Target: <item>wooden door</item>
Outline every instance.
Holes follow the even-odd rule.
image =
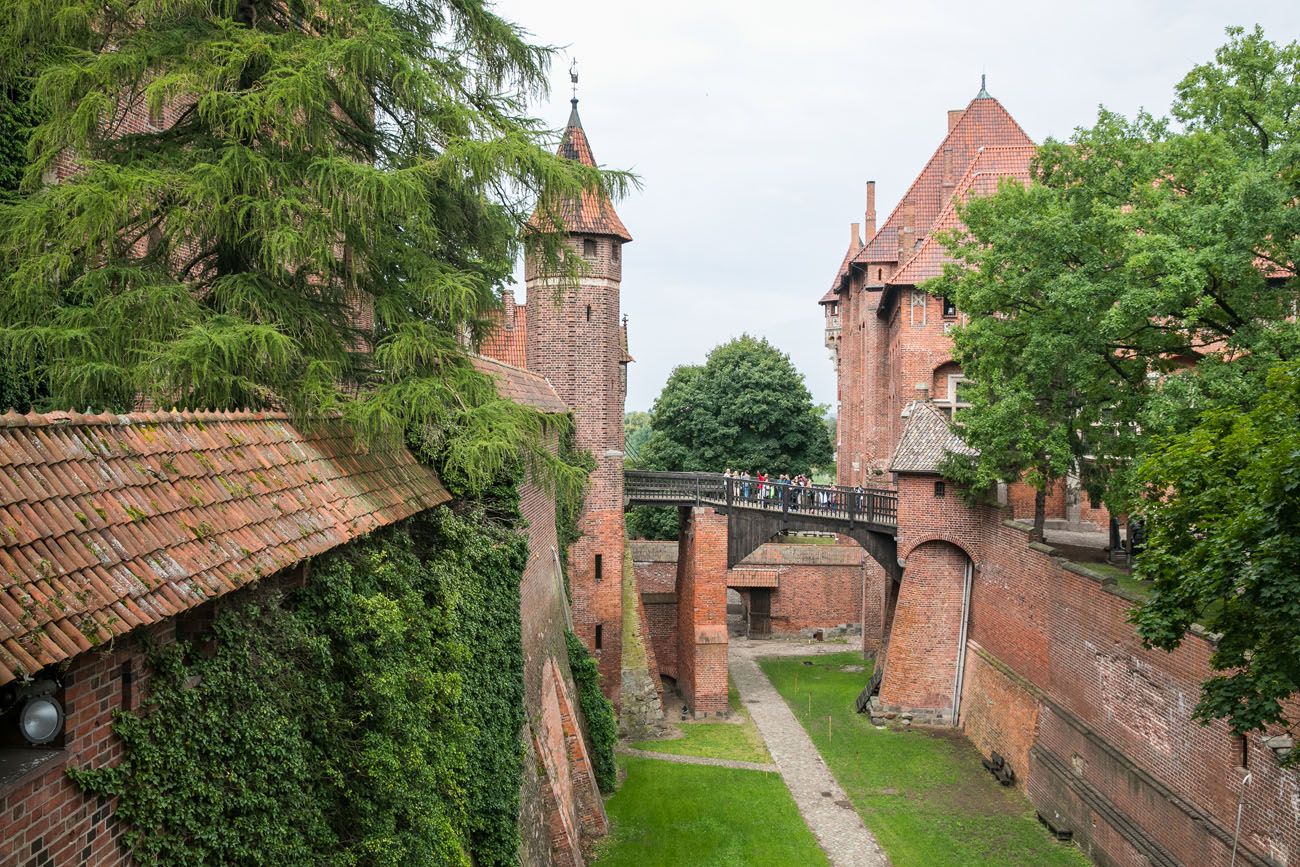
[[[771,594],[770,588],[753,588],[750,592],[749,638],[764,639],[771,637],[771,618],[770,614]]]

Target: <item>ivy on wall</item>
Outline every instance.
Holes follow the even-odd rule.
[[[616,768],[614,756],[614,747],[617,740],[617,726],[612,704],[602,692],[598,665],[578,636],[571,631],[565,631],[570,665],[578,695],[578,701],[585,721],[590,760],[599,790],[607,794],[616,789]]]
[[[519,624],[519,580],[527,558],[526,539],[506,526],[487,520],[481,508],[460,514],[444,507],[410,519],[317,560],[306,587],[285,594],[270,589],[244,595],[217,615],[208,652],[184,642],[155,648],[148,700],[138,714],[120,714],[114,726],[124,742],[124,758],[118,766],[68,771],[85,791],[120,796],[116,813],[127,825],[124,841],[140,864],[398,864],[503,865],[516,863],[518,795],[522,766],[523,684]]]

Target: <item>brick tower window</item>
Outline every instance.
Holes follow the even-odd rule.
[[[593,239],[588,238],[583,240],[583,248],[584,256],[589,257],[595,257],[597,253],[597,242]]]
[[[591,322],[591,306],[587,305],[585,309],[585,313],[586,321]]]
[[[602,649],[602,641],[603,637],[601,624],[597,624],[595,627],[594,640],[594,647],[597,651]]]
[[[620,260],[621,250],[621,244],[617,241],[611,241],[611,257],[612,261],[617,262]]]
[[[603,554],[596,553],[594,559],[594,575],[596,581],[601,581],[603,578]]]

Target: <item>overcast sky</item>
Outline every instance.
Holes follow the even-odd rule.
[[[568,116],[570,57],[578,58],[580,113],[598,163],[637,172],[644,187],[616,205],[635,242],[625,248],[622,293],[635,363],[629,370],[628,410],[649,409],[674,365],[701,362],[712,347],[744,332],[764,336],[792,357],[818,403],[834,404],[835,377],[823,344],[822,313],[816,302],[828,287],[849,241],[849,223],[862,220],[865,180],[876,179],[878,220],[882,222],[944,136],[947,109],[964,107],[979,89],[980,77],[1034,140],[1068,137],[1075,127],[1092,123],[1100,104],[1129,115],[1141,107],[1166,114],[1176,81],[1223,42],[1225,26],[1262,24],[1276,42],[1300,39],[1300,4],[1295,0],[1240,2],[1177,0],[1089,3],[999,2],[766,2],[719,0],[636,2],[581,0],[498,0],[497,11],[531,31],[535,41],[562,47],[552,70],[553,91],[533,112],[560,128]]]

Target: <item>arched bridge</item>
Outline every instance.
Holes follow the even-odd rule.
[[[785,483],[730,477],[716,473],[677,473],[627,470],[625,474],[625,507],[642,505],[690,507],[708,506],[728,515],[728,568],[733,567],[765,542],[787,531],[818,531],[839,533],[855,539],[896,579],[900,577],[896,548],[898,496],[895,490],[818,485],[802,487]]]

